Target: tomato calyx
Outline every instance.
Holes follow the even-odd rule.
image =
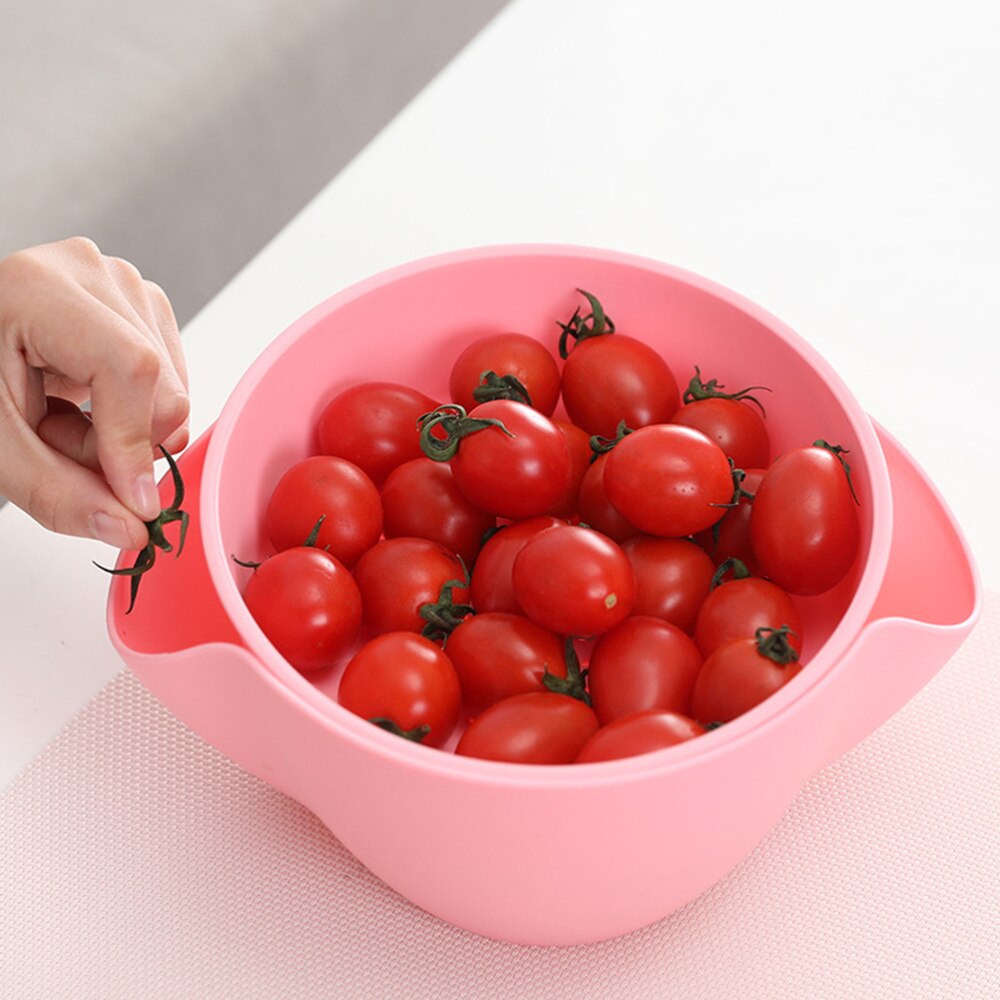
[[[587,299],[591,308],[591,312],[581,316],[581,308],[577,308],[567,323],[557,322],[562,331],[558,347],[560,356],[563,360],[567,359],[570,352],[569,339],[573,338],[574,344],[585,339],[613,334],[615,330],[615,325],[611,317],[606,314],[599,300],[592,294],[580,288],[576,290]]]
[[[758,407],[762,416],[766,417],[766,412],[764,406],[752,393],[756,391],[772,391],[769,387],[760,385],[750,386],[732,393],[722,392],[724,385],[714,378],[710,379],[706,382],[702,381],[700,369],[696,364],[695,373],[682,397],[685,404],[695,402],[699,400],[717,398],[752,403]]]
[[[512,374],[499,375],[494,371],[488,370],[481,373],[480,384],[475,387],[472,392],[473,399],[478,403],[482,403],[497,400],[511,400],[529,406],[533,406],[529,392],[522,382]]]
[[[732,572],[732,580],[738,580],[748,578],[752,576],[751,572],[743,561],[735,557],[729,557],[718,566],[712,578],[709,589],[714,590],[724,582],[727,574]]]
[[[413,742],[421,742],[431,732],[431,727],[426,723],[408,730],[404,729],[392,719],[385,717],[373,717],[367,721],[392,734]]]
[[[787,625],[782,625],[778,628],[760,627],[755,630],[755,637],[759,654],[782,666],[797,662],[799,658],[797,651],[789,644],[788,635],[799,635]]]
[[[587,670],[581,670],[579,658],[576,652],[572,637],[567,637],[564,646],[564,655],[566,667],[566,677],[559,677],[546,670],[542,678],[542,682],[546,689],[554,693],[563,694],[584,702],[587,706],[591,706],[591,700],[586,688]]]
[[[180,527],[177,549],[175,557],[179,557],[183,549],[190,515],[181,509],[185,493],[183,480],[173,456],[160,444],[159,449],[168,463],[174,487],[174,495],[170,505],[162,509],[157,517],[145,523],[149,537],[147,545],[139,551],[132,566],[113,569],[94,563],[101,570],[111,575],[130,577],[130,602],[125,614],[130,614],[134,607],[142,576],[154,566],[158,549],[166,553],[173,551],[173,545],[166,537],[163,529],[168,524],[179,521]]]
[[[813,446],[825,449],[835,456],[840,462],[844,470],[851,493],[856,505],[861,506],[854,488],[853,482],[851,478],[851,468],[843,456],[849,453],[848,449],[838,445],[833,445],[823,439],[818,439],[813,442]]]
[[[602,454],[609,452],[626,436],[633,433],[633,429],[627,426],[625,420],[621,420],[616,427],[615,435],[611,437],[596,435],[591,436],[590,441],[591,457],[589,462],[593,463]]]
[[[316,542],[322,525],[327,515],[323,514],[318,519],[306,539],[302,544],[302,547],[316,547]],[[250,569],[255,571],[261,566],[263,561],[242,560],[232,554],[233,561],[242,567]],[[329,546],[326,546],[324,550],[329,552]]]
[[[421,449],[427,457],[439,462],[449,461],[457,453],[460,441],[465,437],[491,427],[497,427],[509,437],[515,437],[500,420],[492,418],[477,418],[469,417],[464,407],[458,404],[446,404],[418,417]],[[442,432],[442,436],[435,435],[434,430]]]
[[[440,643],[443,648],[452,632],[468,617],[477,613],[472,604],[455,602],[453,590],[457,587],[466,588],[470,587],[470,576],[466,568],[465,579],[455,579],[445,582],[440,588],[438,600],[420,605],[419,614],[426,623],[420,633],[423,637]]]

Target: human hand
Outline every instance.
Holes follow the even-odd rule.
[[[188,444],[187,375],[176,321],[165,293],[125,260],[103,255],[91,240],[79,237],[22,250],[0,261],[0,492],[46,527],[65,534],[97,538],[118,548],[142,549],[149,538],[144,522],[156,518],[161,508],[152,468],[158,444],[175,453]],[[78,406],[89,399],[90,414]]]

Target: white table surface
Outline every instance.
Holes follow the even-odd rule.
[[[1000,7],[970,0],[949,5],[852,0],[828,8],[768,1],[755,4],[516,0],[188,326],[183,335],[191,373],[194,432],[209,426],[241,374],[264,346],[305,309],[359,278],[415,257],[468,245],[531,241],[589,244],[640,253],[702,273],[761,303],[813,343],[850,383],[864,406],[908,447],[942,490],[969,535],[988,588],[1000,589],[1000,544],[995,507],[1000,490],[997,383],[1000,303],[1000,168],[994,106],[1000,90]],[[90,563],[115,557],[99,543],[50,535],[10,505],[0,512],[1,602],[4,640],[0,676],[0,786],[17,774],[121,667],[106,637],[103,612],[107,581]],[[192,254],[197,254],[197,220],[192,220]]]

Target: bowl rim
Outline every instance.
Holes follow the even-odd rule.
[[[386,269],[345,287],[319,303],[293,321],[257,357],[237,383],[216,420],[206,452],[200,503],[206,563],[221,605],[258,666],[280,681],[285,694],[329,729],[363,751],[413,769],[456,779],[508,786],[568,788],[637,780],[688,767],[712,755],[732,751],[741,741],[773,731],[781,717],[808,694],[843,660],[868,620],[886,572],[892,536],[892,497],[887,465],[873,424],[845,382],[816,349],[783,321],[740,293],[694,272],[643,255],[583,245],[551,243],[502,243],[463,248],[426,256]],[[516,257],[573,257],[589,261],[601,261],[654,272],[693,287],[750,316],[785,341],[819,373],[848,417],[868,469],[872,524],[868,555],[849,605],[828,638],[807,665],[819,661],[820,669],[803,671],[758,706],[729,723],[697,739],[638,756],[580,765],[527,765],[470,758],[397,738],[348,711],[296,670],[277,652],[248,612],[231,573],[219,530],[219,481],[227,446],[243,408],[277,357],[318,322],[350,302],[396,282],[424,272],[462,264]]]

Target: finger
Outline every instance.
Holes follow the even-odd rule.
[[[75,462],[98,473],[102,472],[97,452],[96,437],[91,419],[87,414],[71,404],[65,404],[66,409],[59,405],[54,405],[50,396],[49,405],[49,412],[38,425],[37,434],[46,445]]]

